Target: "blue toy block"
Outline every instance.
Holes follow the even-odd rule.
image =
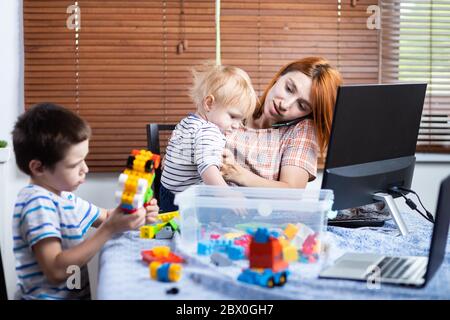
[[[213,251],[216,252],[221,252],[226,253],[228,247],[232,245],[233,243],[233,241],[232,240],[222,239],[215,239],[211,241],[213,247]]]
[[[269,232],[267,228],[258,228],[255,233],[254,236],[254,241],[258,243],[267,243],[269,240],[269,236],[270,236]]]
[[[164,263],[158,268],[157,273],[157,279],[160,281],[164,282],[168,282],[170,281],[168,277],[169,273],[169,271],[170,263]]]
[[[275,286],[283,286],[287,280],[288,276],[291,273],[287,270],[283,270],[279,272],[274,272],[270,269],[259,270],[245,269],[238,277],[238,281],[239,281],[251,284],[259,285],[259,286],[272,288]],[[282,280],[284,277],[284,281]]]
[[[227,254],[229,259],[234,260],[240,260],[245,258],[245,251],[244,247],[235,245],[232,245],[227,248]]]
[[[208,241],[209,242],[199,242],[197,246],[197,253],[200,255],[209,255],[213,252],[213,248],[212,244]]]
[[[130,210],[131,211],[135,209],[131,204],[127,204],[123,203],[121,204],[121,208],[122,208],[126,210]]]

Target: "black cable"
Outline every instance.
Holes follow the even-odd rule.
[[[394,187],[389,190],[400,195],[405,199],[405,203],[413,210],[417,211],[423,218],[432,223],[434,223],[434,219],[428,217],[418,209],[416,204],[411,199],[406,197],[403,193],[400,188],[396,187]]]
[[[419,196],[415,191],[402,187],[398,187],[398,189],[412,193],[416,196],[419,201],[420,204],[425,211],[429,219],[434,222],[434,216],[426,209],[421,200]]]

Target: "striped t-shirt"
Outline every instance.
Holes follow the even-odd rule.
[[[37,185],[28,185],[19,192],[14,210],[13,227],[14,252],[16,263],[16,271],[18,278],[18,289],[16,295],[16,299],[90,299],[90,290],[87,266],[80,266],[80,276],[78,284],[74,270],[78,267],[68,270],[69,280],[57,285],[51,284],[47,279],[39,266],[32,249],[37,242],[48,237],[55,237],[61,240],[62,251],[81,243],[87,231],[94,221],[99,217],[100,211],[97,207],[69,192],[64,192],[59,196]]]
[[[166,151],[161,179],[161,183],[165,188],[174,193],[180,192],[186,189],[190,186],[202,183],[201,174],[208,168],[213,165],[220,168],[222,161],[222,153],[226,142],[225,137],[216,125],[192,114],[180,121],[175,128],[169,141]]]

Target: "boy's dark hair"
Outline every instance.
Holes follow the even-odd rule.
[[[72,146],[90,138],[91,130],[88,124],[75,113],[58,105],[50,103],[41,103],[34,106],[19,117],[12,132],[13,140],[13,144],[16,162],[20,170],[29,175],[31,175],[29,164],[31,160],[35,159],[41,161],[42,165],[48,169],[53,170],[56,163],[64,158],[68,149]]]

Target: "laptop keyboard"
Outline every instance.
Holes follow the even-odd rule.
[[[380,274],[381,278],[391,278],[396,279],[403,278],[408,269],[412,264],[414,260],[406,258],[390,257],[386,257],[377,265],[380,269]]]

